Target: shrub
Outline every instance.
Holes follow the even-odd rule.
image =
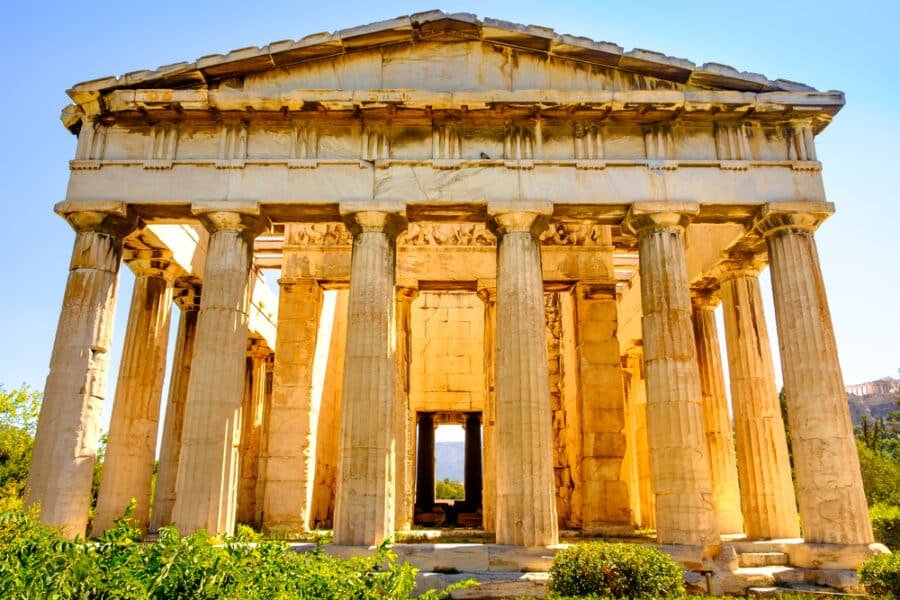
[[[900,506],[883,504],[874,504],[870,510],[870,516],[876,540],[884,544],[889,548],[894,551],[900,550]]]
[[[284,542],[264,541],[245,528],[222,542],[201,532],[182,538],[174,528],[161,528],[158,541],[141,544],[138,532],[128,526],[128,514],[96,541],[65,540],[53,529],[40,524],[33,514],[13,509],[0,514],[0,598],[117,599],[288,599],[351,598],[361,600],[409,598],[414,588],[416,570],[407,563],[398,563],[395,554],[384,544],[374,556],[340,560],[325,553],[321,545],[308,552],[295,552]],[[436,600],[449,589],[429,592],[420,597]],[[452,588],[466,587],[467,582]]]
[[[572,545],[557,554],[550,570],[550,590],[557,594],[567,596],[595,596],[617,598],[657,598],[680,597],[684,595],[684,570],[668,556],[652,547],[629,544],[611,544],[599,542]]]
[[[870,596],[893,598],[900,598],[900,554],[886,554],[871,557],[859,568],[859,579]]]

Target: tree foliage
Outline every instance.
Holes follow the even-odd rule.
[[[464,487],[462,483],[445,478],[444,480],[437,482],[435,492],[436,499],[450,499],[459,500],[464,499]]]
[[[24,494],[31,457],[41,398],[40,393],[25,385],[17,389],[7,391],[5,387],[0,384],[0,496],[11,496],[18,497]]]

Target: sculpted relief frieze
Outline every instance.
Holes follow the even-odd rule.
[[[545,231],[540,236],[541,245],[572,246],[610,246],[611,242],[609,227],[590,223],[561,223],[551,223]]]
[[[490,247],[496,245],[496,238],[483,223],[459,223],[413,222],[397,237],[397,246],[485,247]],[[609,227],[590,223],[559,223],[550,223],[546,230],[539,236],[541,244],[547,246],[605,247],[611,245],[611,240]],[[284,244],[292,246],[352,246],[352,235],[343,223],[332,222],[327,223],[291,224]]]
[[[489,232],[484,224],[474,223],[410,223],[407,230],[398,236],[398,244],[412,246],[493,246],[496,242],[494,235]]]

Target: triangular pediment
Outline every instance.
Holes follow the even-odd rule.
[[[760,74],[740,72],[731,67],[710,62],[699,66],[691,61],[641,49],[627,51],[611,43],[557,33],[547,28],[490,19],[480,20],[473,15],[430,11],[335,32],[314,34],[296,41],[283,41],[200,58],[193,62],[185,62],[77,84],[69,92],[76,104],[115,89],[194,89],[236,85],[252,89],[338,89],[349,90],[420,89],[433,91],[554,89],[559,90],[702,90],[752,92],[811,92],[815,89],[799,83],[769,79]]]

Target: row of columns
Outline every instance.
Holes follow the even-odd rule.
[[[720,532],[738,529],[741,516],[735,508],[736,486],[714,327],[708,302],[691,301],[684,251],[684,232],[697,206],[670,204],[660,207],[633,206],[623,225],[639,242],[650,457],[660,543],[717,545]],[[161,464],[178,464],[177,477],[163,479],[156,490],[162,521],[171,506],[171,520],[185,531],[231,532],[235,521],[253,238],[263,229],[263,220],[253,214],[209,209],[197,214],[211,234],[199,311],[184,310],[172,386],[187,386],[179,444],[160,456]],[[407,458],[410,435],[400,424],[406,399],[395,353],[408,352],[397,339],[396,236],[404,222],[397,212],[358,210],[344,215],[353,236],[341,422],[339,470],[334,525],[336,544],[377,545],[407,519],[397,503],[410,495]],[[868,543],[872,540],[832,331],[812,234],[817,222],[807,214],[767,209],[754,224],[769,250],[789,417],[793,432],[801,518],[807,542]],[[498,239],[492,394],[493,409],[484,426],[496,449],[496,472],[485,478],[498,543],[528,546],[554,545],[558,538],[551,454],[552,442],[539,233],[544,230],[551,206],[520,206],[491,214],[490,224]],[[84,533],[123,237],[136,225],[125,210],[67,214],[77,234],[38,430],[29,482],[31,502],[40,502],[44,521],[65,526],[72,535]],[[751,537],[795,537],[798,532],[784,438],[755,272],[739,265],[725,272],[721,285],[737,435],[738,472],[745,529]],[[279,337],[269,428],[259,467],[266,471],[263,522],[296,522],[298,530],[309,527],[311,453],[291,448],[298,436],[314,449],[315,427],[305,421],[312,367],[321,291],[314,282],[282,283],[281,319],[294,320],[293,336]],[[96,522],[102,527],[121,510],[123,494],[135,497],[144,520],[150,503],[149,479],[137,472],[152,468],[154,435],[173,286],[161,261],[139,276],[131,316],[153,343],[126,338],[126,362],[136,369],[123,371],[113,419],[133,424],[127,433],[111,429],[107,469],[119,463],[139,466],[134,473],[101,491]]]
[[[644,351],[647,376],[647,410],[658,538],[661,543],[705,545],[718,542],[719,534],[737,530],[741,516],[748,538],[799,537],[801,523],[806,542],[867,545],[873,541],[837,354],[813,234],[818,223],[815,215],[767,205],[753,224],[754,233],[765,239],[770,262],[788,414],[791,426],[799,505],[798,521],[784,429],[774,383],[774,373],[762,309],[757,267],[744,256],[724,263],[720,291],[724,307],[737,451],[737,471],[728,441],[727,413],[712,310],[714,302],[700,294],[691,309],[684,254],[684,230],[698,209],[696,205],[672,203],[663,210],[632,207],[623,225],[639,239]],[[742,515],[734,511],[737,474]]]

